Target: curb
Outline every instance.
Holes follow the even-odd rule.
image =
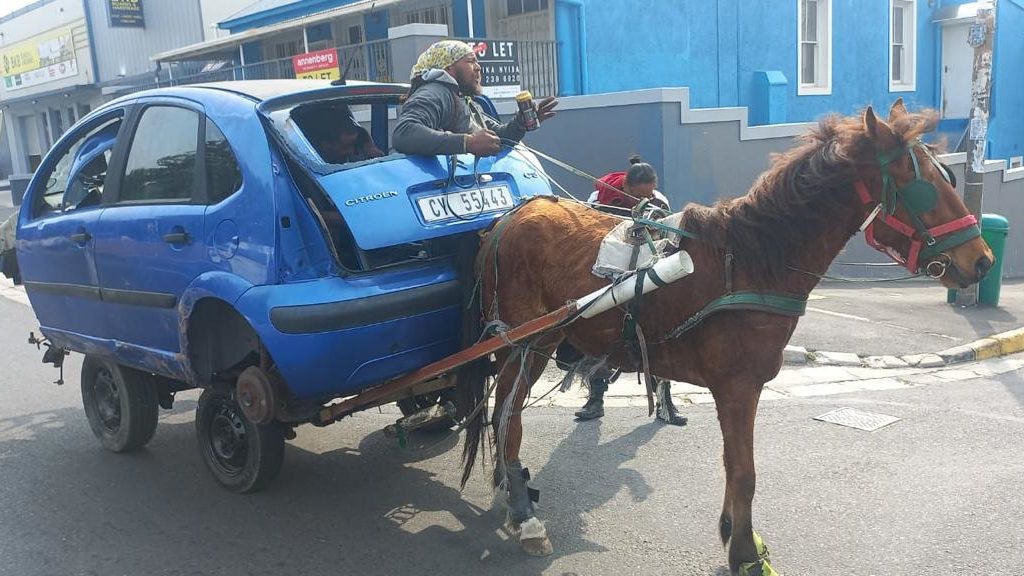
[[[909,367],[930,368],[994,358],[1024,351],[1024,327],[1022,327],[934,353],[916,354],[900,356],[862,356],[852,353],[820,351],[810,351],[800,346],[787,345],[784,352],[784,365],[846,366],[880,368],[905,368]]]

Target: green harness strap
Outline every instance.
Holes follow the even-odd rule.
[[[651,219],[639,217],[634,217],[633,221],[640,224],[659,229],[663,231],[674,233],[684,237],[696,240],[700,240],[699,236],[691,232],[678,228],[673,227]]]
[[[793,317],[802,316],[806,310],[807,300],[806,296],[795,296],[781,293],[769,292],[739,291],[722,296],[712,301],[703,308],[667,334],[660,342],[664,342],[681,336],[698,325],[706,318],[714,313],[726,310],[753,310]]]

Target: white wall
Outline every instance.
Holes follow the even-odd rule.
[[[215,29],[216,23],[225,20],[242,9],[255,3],[256,0],[200,0],[200,7],[202,15],[204,34],[204,39],[209,40],[221,36],[228,36],[228,31]]]
[[[0,51],[58,28],[70,27],[73,33],[76,56],[77,75],[7,92],[0,82],[0,101],[10,99],[21,98],[72,86],[90,84],[95,81],[95,74],[93,70],[89,37],[86,26],[82,0],[55,0],[14,18],[0,23]]]

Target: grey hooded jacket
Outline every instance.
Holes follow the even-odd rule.
[[[421,155],[458,154],[465,153],[465,135],[481,128],[487,128],[495,132],[500,138],[518,142],[527,132],[516,119],[503,125],[484,113],[477,103],[460,95],[457,81],[445,71],[434,69],[423,73],[425,84],[415,91],[403,105],[393,136],[393,145],[400,153]]]

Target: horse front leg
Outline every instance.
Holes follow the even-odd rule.
[[[509,518],[514,528],[519,530],[521,547],[528,555],[545,556],[553,553],[553,547],[547,535],[545,526],[535,515],[534,503],[540,493],[528,487],[529,473],[519,460],[523,433],[522,412],[532,386],[540,376],[547,363],[547,358],[557,346],[557,342],[549,348],[542,349],[543,356],[527,352],[513,351],[508,362],[499,356],[500,365],[504,366],[498,377],[494,415],[492,421],[498,443],[497,448],[498,460],[495,475],[495,484],[501,486],[503,482],[508,495]]]
[[[725,499],[719,525],[720,535],[724,543],[729,542],[729,566],[732,574],[742,576],[778,576],[767,560],[767,549],[752,527],[752,503],[756,488],[756,476],[753,452],[754,424],[761,385],[731,384],[723,387],[715,396],[717,410],[723,437],[726,478]]]

